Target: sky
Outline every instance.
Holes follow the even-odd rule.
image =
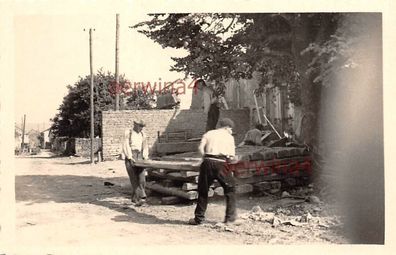
[[[53,117],[67,92],[67,85],[72,85],[77,81],[79,76],[89,75],[89,34],[83,29],[95,28],[93,35],[93,65],[94,71],[102,68],[106,71],[115,72],[115,14],[97,14],[95,15],[20,15],[14,17],[15,45],[15,119],[18,123],[26,113],[28,123],[43,123],[42,126],[49,125],[49,119]],[[134,15],[120,15],[120,49],[119,58],[120,74],[124,73],[132,81],[154,82],[159,81],[173,81],[179,78],[184,78],[184,74],[169,71],[172,64],[171,56],[183,56],[186,52],[176,49],[164,49],[142,34],[128,27],[151,18],[147,15],[135,13]],[[190,101],[186,95],[182,100],[182,108],[188,108]]]

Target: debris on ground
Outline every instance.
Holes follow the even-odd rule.
[[[257,213],[263,212],[262,211],[262,210],[260,206],[257,205],[252,208],[252,212]]]
[[[296,226],[301,226],[305,223],[298,222],[297,220],[291,219],[293,220],[288,220],[281,222],[281,223],[285,225]]]
[[[113,186],[116,184],[106,181],[104,182],[104,186]]]
[[[274,216],[272,222],[272,227],[276,227],[280,225],[281,224],[281,220],[277,217]]]
[[[273,227],[277,227],[282,225],[287,226],[300,227],[307,226],[315,228],[316,227],[328,228],[331,226],[335,226],[340,225],[340,221],[334,217],[322,217],[317,213],[321,211],[321,207],[312,207],[312,203],[304,202],[301,204],[293,204],[290,206],[285,205],[274,208],[269,208],[266,210],[264,210],[258,205],[253,206],[251,210],[247,212],[240,215],[240,219],[245,220],[243,225],[248,226],[255,223],[253,222],[260,222],[265,224],[269,224]],[[312,213],[315,213],[316,216],[313,216]]]
[[[300,222],[304,222],[306,223],[312,220],[313,217],[309,212],[307,213],[301,217]]]
[[[312,203],[318,204],[322,202],[321,201],[317,196],[312,195],[308,197],[308,201]]]
[[[290,197],[290,193],[286,191],[283,191],[281,195],[282,198],[285,198]]]
[[[270,212],[264,212],[261,208],[260,206],[254,206],[250,212],[243,214],[240,215],[240,218],[245,220],[250,219],[254,221],[271,222],[272,222],[275,215],[274,213]]]

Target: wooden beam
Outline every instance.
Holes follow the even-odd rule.
[[[198,198],[198,192],[196,191],[184,191],[178,188],[170,187],[163,187],[162,185],[155,183],[147,183],[146,187],[152,190],[162,194],[166,194],[167,195],[180,197],[189,200],[194,200]],[[211,187],[208,191],[208,197],[213,197],[214,193],[214,191]]]
[[[240,185],[237,185],[235,189],[235,193],[238,194],[242,194],[249,193],[253,191],[253,185],[249,184],[244,184]]]
[[[158,178],[165,179],[173,180],[183,182],[197,183],[198,177],[199,176],[187,177],[183,177],[180,172],[165,173],[161,173],[157,171],[148,171],[148,174],[149,176]]]
[[[216,187],[214,190],[215,195],[220,196],[224,196],[224,191],[223,187]]]
[[[181,176],[186,177],[194,177],[199,175],[199,172],[195,171],[184,171],[180,172],[181,174]]]
[[[169,161],[149,160],[136,160],[135,165],[139,167],[150,168],[154,168],[161,169],[159,168],[171,170],[190,171],[199,171],[200,162],[191,162],[183,161],[185,162],[177,161]]]
[[[152,190],[162,194],[166,194],[167,195],[180,197],[189,200],[193,200],[198,198],[198,192],[196,191],[190,191],[186,192],[176,188],[170,187],[163,187],[162,185],[155,183],[147,183],[146,187]]]
[[[198,187],[198,185],[194,183],[184,183],[182,187],[182,190],[188,191],[191,190],[196,190]]]

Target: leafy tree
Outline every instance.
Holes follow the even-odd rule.
[[[353,48],[353,42],[363,32],[358,22],[350,17],[360,14],[336,13],[314,13],[254,14],[229,14],[211,13],[195,14],[185,13],[183,14],[153,14],[152,19],[135,25],[136,29],[164,47],[182,48],[188,51],[187,57],[173,58],[175,63],[170,70],[182,72],[195,78],[202,78],[216,81],[224,86],[225,82],[230,79],[237,79],[252,78],[253,72],[258,72],[261,76],[260,92],[269,87],[278,86],[287,86],[289,99],[296,105],[301,107],[304,114],[300,139],[313,147],[317,143],[318,117],[322,84],[329,84],[329,74],[342,67],[348,66]]]
[[[53,124],[52,129],[56,136],[79,137],[90,137],[90,75],[81,78],[72,86],[68,85],[68,94],[63,98],[63,102],[58,109],[59,111],[52,120]],[[130,87],[126,86],[129,82],[124,75],[120,75],[120,84],[117,88],[115,84],[115,77],[112,73],[99,70],[94,77],[95,81],[94,94],[94,130],[95,136],[101,136],[101,112],[115,109],[115,93],[118,89],[120,93],[120,104],[123,109],[134,109],[149,108],[148,101],[153,96],[147,93],[142,93],[138,90],[134,91],[130,91]]]

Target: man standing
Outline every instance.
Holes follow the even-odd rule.
[[[203,108],[206,115],[207,113],[207,120],[206,131],[212,130],[215,129],[219,118],[220,110],[220,106],[219,99],[215,94],[214,90],[206,84],[204,80],[200,79],[196,81],[196,87],[202,91],[203,99]]]
[[[232,129],[234,126],[233,120],[226,118],[220,120],[218,129],[209,131],[203,135],[199,148],[200,153],[203,155],[203,161],[200,167],[200,171],[198,181],[198,199],[195,211],[195,217],[189,220],[189,224],[194,225],[200,224],[204,221],[208,200],[208,191],[210,186],[216,178],[222,187],[223,187],[226,200],[226,210],[224,223],[236,221],[235,181],[232,175],[232,172],[228,172],[226,168],[228,162],[235,157],[235,143],[232,134]]]
[[[125,163],[127,172],[131,183],[132,189],[132,202],[139,206],[145,203],[146,196],[145,189],[146,180],[145,179],[145,169],[134,165],[137,160],[148,159],[148,148],[146,136],[142,130],[145,125],[142,121],[134,121],[133,129],[127,129],[125,133],[123,145],[123,152],[125,156]]]

